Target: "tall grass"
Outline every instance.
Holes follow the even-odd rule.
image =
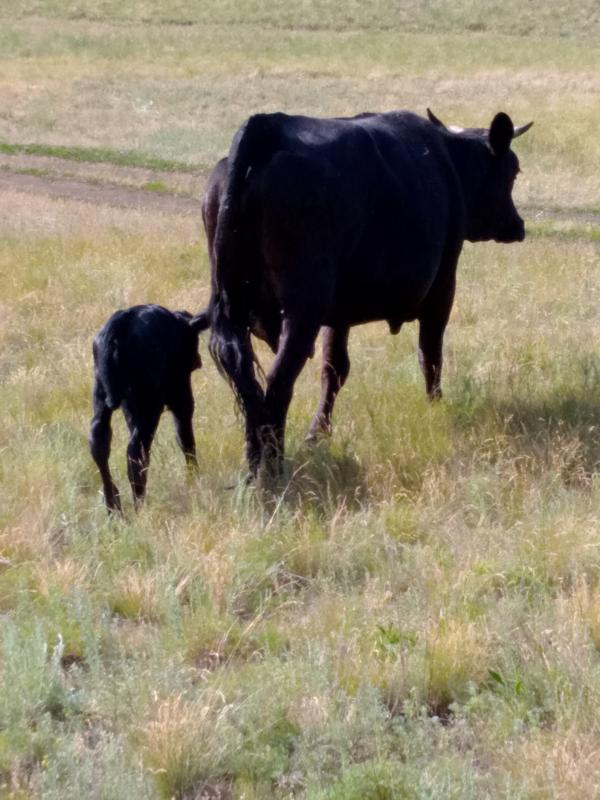
[[[594,710],[600,686],[598,646],[598,390],[596,254],[594,242],[540,237],[504,250],[487,245],[467,249],[461,266],[457,307],[447,338],[446,400],[431,408],[425,401],[410,327],[392,339],[381,325],[354,331],[350,342],[354,370],[337,406],[334,438],[311,451],[301,443],[318,396],[318,363],[310,364],[298,383],[290,421],[291,484],[275,509],[263,506],[248,488],[225,489],[243,473],[242,437],[227,388],[208,359],[195,379],[201,474],[189,485],[168,418],[163,420],[153,455],[148,506],[136,516],[128,503],[124,523],[106,519],[87,448],[92,334],[114,307],[146,300],[195,308],[209,278],[204,250],[152,232],[114,235],[108,228],[103,235],[3,236],[1,269],[7,277],[2,334],[2,517],[0,595],[3,619],[0,769],[6,790],[50,797],[97,783],[106,796],[246,796],[373,797],[526,796],[550,779],[558,796],[568,795],[578,776],[577,748],[590,753],[597,734]],[[113,463],[124,492],[125,427],[116,417]],[[591,797],[596,773],[581,765]]]

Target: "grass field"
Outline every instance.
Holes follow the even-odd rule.
[[[138,185],[153,194],[196,194],[242,120],[257,109],[328,115],[406,107],[422,113],[428,105],[448,123],[485,126],[500,108],[535,126],[515,144],[523,170],[514,192],[530,232],[522,245],[467,244],[460,263],[457,299],[446,339],[445,400],[429,406],[416,360],[414,326],[392,338],[383,323],[352,331],[352,373],[336,407],[334,437],[312,449],[302,442],[319,395],[319,358],[309,364],[298,383],[289,423],[290,483],[275,503],[263,503],[245,486],[242,433],[229,391],[200,343],[205,367],[194,375],[200,476],[189,482],[166,415],[153,450],[148,505],[136,516],[127,501],[125,522],[107,519],[86,442],[91,408],[91,339],[114,308],[151,301],[196,311],[208,298],[208,264],[200,220],[192,214],[128,208],[5,190],[0,201],[0,799],[201,800],[332,800],[565,799],[600,798],[600,148],[600,13],[595,2],[446,3],[216,2],[4,0],[0,20],[0,165],[3,176],[25,171],[49,181],[60,172],[97,185]],[[125,425],[116,415],[112,466],[125,494]]]

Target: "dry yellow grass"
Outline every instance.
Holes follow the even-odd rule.
[[[74,8],[38,0],[3,20],[0,139],[72,147],[95,145],[195,163],[204,176],[246,114],[269,108],[328,115],[402,106],[422,111],[428,105],[451,122],[482,125],[500,107],[537,124],[517,145],[523,169],[516,191],[532,233],[522,246],[467,245],[460,264],[457,301],[446,339],[445,401],[432,408],[425,400],[412,325],[393,338],[381,324],[351,332],[352,375],[336,406],[334,438],[310,450],[302,441],[319,394],[319,358],[309,364],[298,382],[289,424],[290,484],[273,505],[243,485],[243,436],[229,392],[200,343],[205,367],[194,375],[200,474],[190,483],[166,414],[154,447],[147,507],[133,515],[125,471],[126,425],[115,414],[114,471],[125,498],[126,520],[107,520],[86,441],[90,414],[91,338],[113,309],[148,300],[194,311],[208,301],[208,264],[199,218],[2,192],[0,207],[0,795],[17,799],[222,797],[336,800],[375,798],[591,798],[598,795],[597,710],[600,694],[599,294],[597,221],[600,172],[597,42],[584,36],[582,14],[594,25],[589,8],[574,5],[565,37],[560,15],[519,9],[536,34],[515,33],[509,5],[476,16],[477,31],[465,31],[466,4],[417,10],[418,31],[379,28],[391,10],[353,6],[354,22],[335,27],[329,3],[312,30],[285,30],[296,11],[277,3],[270,12],[277,27],[262,25],[257,4],[244,6],[254,23],[242,25],[232,4],[202,8],[233,24],[164,25],[157,3],[99,4],[94,12],[113,19],[89,20],[87,0],[78,4],[80,18],[61,19]],[[121,173],[111,165],[74,167],[80,178],[114,181]],[[123,180],[140,183],[149,175],[127,170]],[[21,16],[31,10],[52,15],[52,21]],[[177,20],[187,8],[179,2],[170,11]]]

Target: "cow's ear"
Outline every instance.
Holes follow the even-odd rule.
[[[494,118],[490,127],[488,137],[488,141],[491,151],[497,156],[502,156],[509,150],[512,139],[514,135],[514,127],[511,119],[505,112],[499,112]]]

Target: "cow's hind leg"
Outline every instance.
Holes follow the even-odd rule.
[[[265,398],[264,420],[261,432],[263,447],[263,465],[268,476],[278,475],[281,471],[284,452],[284,441],[286,417],[292,397],[294,384],[299,374],[314,348],[314,343],[320,327],[320,321],[297,315],[293,317],[284,317],[277,355],[267,378],[267,387]]]
[[[169,404],[174,419],[177,441],[185,457],[188,467],[192,469],[197,469],[196,446],[192,422],[194,410],[194,400],[191,385],[191,381],[188,377],[187,383],[183,385]]]
[[[94,407],[94,414],[91,424],[89,444],[92,456],[101,474],[105,504],[109,512],[122,512],[119,491],[112,479],[109,467],[109,461],[112,435],[111,424],[112,411],[106,403],[105,393],[101,384],[97,380],[94,387],[93,403]]]
[[[345,326],[336,328],[327,327],[323,329],[321,388],[322,387],[320,404],[311,424],[307,437],[307,441],[314,441],[321,435],[330,434],[332,429],[331,419],[336,396],[348,377],[350,366],[350,362],[348,354],[348,342],[349,328]]]
[[[145,496],[151,448],[162,410],[162,408],[151,407],[134,413],[128,407],[124,409],[130,432],[130,439],[127,451],[127,459],[128,475],[132,490],[134,503],[137,508]]]

